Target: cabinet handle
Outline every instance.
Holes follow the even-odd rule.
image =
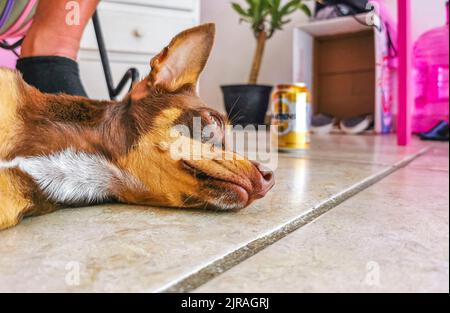
[[[134,37],[139,39],[144,37],[144,33],[140,30],[138,29],[134,29],[132,33]]]

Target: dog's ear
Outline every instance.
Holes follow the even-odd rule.
[[[215,24],[206,24],[184,31],[175,37],[168,46],[163,49],[160,53],[151,60],[151,73],[146,79],[135,87],[133,98],[141,98],[145,95],[144,88],[144,83],[146,88],[156,88],[170,92],[173,92],[185,86],[189,86],[196,87],[199,77],[206,64],[212,49],[214,43],[215,33]]]
[[[215,24],[205,24],[200,26],[183,32],[175,37],[169,45],[162,52],[152,59],[151,64],[150,83],[155,87],[159,87],[168,91],[174,91],[186,85],[196,85],[199,77],[206,64],[213,46],[215,34]]]

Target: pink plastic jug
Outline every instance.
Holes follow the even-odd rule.
[[[447,3],[447,25],[434,29],[424,34],[419,38],[414,47],[415,105],[413,115],[413,133],[428,132],[442,120],[449,121],[449,26],[448,1]]]

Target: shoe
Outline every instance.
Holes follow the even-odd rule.
[[[342,131],[348,134],[354,135],[361,134],[374,127],[374,117],[371,115],[364,115],[366,116],[362,116],[348,119],[344,120],[341,121],[340,126]]]
[[[320,114],[313,117],[312,120],[311,126],[311,130],[314,134],[323,135],[329,134],[332,130],[336,122],[335,118],[329,115],[324,114]]]
[[[423,133],[419,133],[418,135],[422,140],[427,141],[449,141],[449,123],[445,121],[441,121],[432,129],[428,132]]]

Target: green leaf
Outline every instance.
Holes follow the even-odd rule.
[[[284,6],[283,6],[280,12],[281,15],[283,16],[291,14],[296,11],[301,3],[301,0],[293,0],[289,2]]]
[[[232,3],[232,6],[235,11],[240,15],[244,17],[248,17],[249,16],[247,12],[237,3]]]
[[[262,31],[267,32],[269,38],[278,30],[282,30],[282,27],[291,21],[284,18],[298,11],[301,11],[310,17],[312,15],[311,11],[307,5],[305,5],[303,0],[290,0],[286,3],[281,0],[246,0],[247,7],[244,7],[237,3],[233,2],[232,5],[233,9],[241,16],[240,21],[250,23],[252,29],[256,35]]]
[[[301,3],[299,7],[299,9],[305,13],[308,17],[311,17],[312,15],[311,9],[305,4],[303,3]]]

